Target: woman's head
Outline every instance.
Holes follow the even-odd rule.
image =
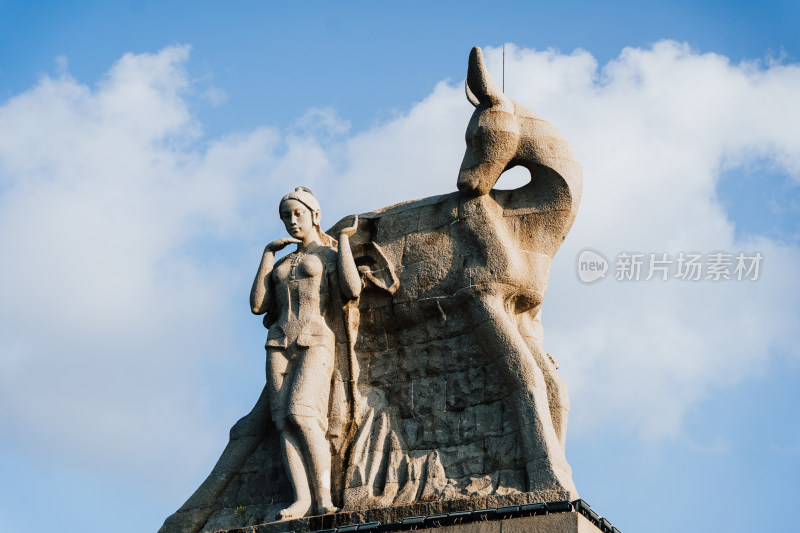
[[[319,203],[309,189],[302,187],[297,187],[294,191],[284,196],[279,205],[279,213],[288,233],[293,237],[304,241],[309,234],[314,231],[321,237],[325,235],[320,228],[321,212]]]

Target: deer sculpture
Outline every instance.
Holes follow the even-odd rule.
[[[471,50],[466,87],[467,98],[476,107],[466,132],[467,149],[460,170],[457,185],[460,192],[476,204],[476,210],[490,215],[468,217],[463,220],[480,251],[472,260],[481,267],[470,267],[470,284],[475,292],[470,308],[479,341],[486,351],[506,360],[506,378],[518,388],[513,401],[520,428],[529,486],[554,485],[575,493],[570,469],[564,456],[564,443],[569,406],[566,388],[557,373],[554,361],[543,351],[541,327],[538,317],[547,282],[550,261],[571,228],[579,205],[582,183],[582,170],[569,144],[551,124],[503,94],[486,70],[480,48]],[[502,172],[518,165],[528,168],[532,177],[530,183],[515,191],[492,191]]]
[[[513,392],[507,397],[517,422],[528,491],[550,489],[578,497],[564,452],[569,403],[566,387],[558,375],[555,360],[543,350],[540,311],[549,276],[550,262],[572,226],[580,200],[583,172],[568,142],[549,122],[504,95],[488,73],[479,47],[471,50],[465,90],[475,109],[466,131],[466,149],[457,180],[458,192],[409,202],[360,215],[361,224],[353,240],[377,243],[397,269],[400,289],[392,295],[392,313],[365,315],[361,330],[384,332],[412,329],[420,323],[433,321],[437,316],[464,315],[474,338],[481,349],[483,362],[497,369],[491,377]],[[529,169],[532,181],[515,190],[493,190],[503,172],[519,165]],[[349,218],[338,223],[332,231],[347,225]]]

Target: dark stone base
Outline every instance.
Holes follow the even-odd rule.
[[[421,503],[397,507],[346,512],[278,522],[273,522],[226,530],[219,530],[213,533],[305,533],[309,532],[348,533],[356,531],[376,533],[388,533],[398,531],[431,531],[435,529],[437,533],[596,533],[600,532],[619,533],[607,520],[601,518],[582,500],[539,503],[521,501],[514,505],[508,505],[508,496]],[[504,507],[496,507],[499,499],[503,500]]]
[[[600,529],[582,515],[574,512],[498,520],[446,526],[434,529],[436,533],[601,533]],[[431,528],[417,531],[433,531]]]

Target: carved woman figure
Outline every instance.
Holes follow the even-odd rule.
[[[314,508],[320,515],[337,511],[331,499],[331,451],[327,436],[329,400],[335,353],[335,337],[328,323],[330,310],[341,313],[341,298],[348,300],[357,298],[361,290],[361,280],[350,249],[349,238],[356,230],[357,223],[341,232],[338,244],[320,228],[321,207],[313,194],[303,186],[283,197],[279,205],[280,216],[290,236],[275,240],[266,246],[251,292],[250,301],[253,314],[268,313],[269,332],[266,344],[267,357],[266,372],[272,418],[280,433],[284,465],[294,491],[295,502],[277,515],[278,520],[306,516]],[[298,244],[295,251],[275,262],[274,253],[290,244]]]

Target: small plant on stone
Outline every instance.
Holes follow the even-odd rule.
[[[245,506],[237,506],[234,510],[234,515],[243,518],[245,517]]]

